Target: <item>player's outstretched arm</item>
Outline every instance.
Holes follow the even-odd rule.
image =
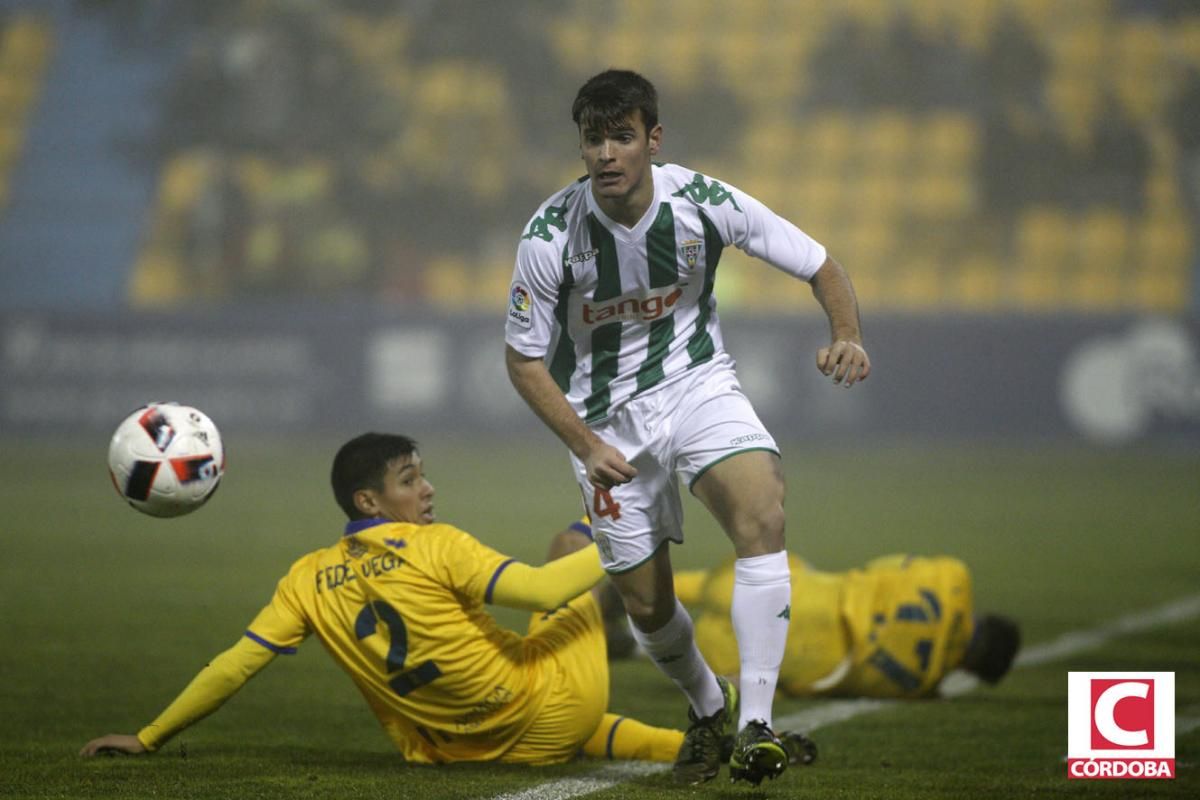
[[[842,266],[830,256],[810,281],[813,294],[827,314],[830,324],[831,346],[819,349],[817,356],[817,367],[824,375],[833,377],[834,382],[848,388],[856,382],[868,378],[871,368],[870,359],[862,343],[861,325],[856,297],[849,277]]]
[[[601,566],[596,546],[591,544],[582,549],[553,560],[540,567],[533,567],[520,562],[512,562],[497,576],[491,602],[507,607],[533,611],[543,611],[555,609],[592,588],[607,575]]]
[[[146,749],[135,735],[123,734],[109,734],[89,741],[80,751],[80,756],[91,757],[102,754],[122,753],[132,755],[147,753]]]
[[[597,437],[578,417],[549,373],[542,360],[524,355],[509,345],[506,349],[506,364],[510,378],[518,393],[535,413],[586,466],[589,482],[603,490],[627,482],[636,476],[637,471],[618,450]]]

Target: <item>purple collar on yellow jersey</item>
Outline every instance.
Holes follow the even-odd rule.
[[[386,524],[392,521],[386,518],[370,518],[366,519],[351,520],[346,523],[343,536],[349,536],[361,532],[369,528],[382,524]]]

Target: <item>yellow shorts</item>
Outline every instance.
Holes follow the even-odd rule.
[[[599,605],[590,591],[552,612],[533,614],[526,635],[526,651],[532,659],[542,660],[550,681],[550,687],[544,707],[534,722],[512,749],[502,757],[503,761],[540,764],[562,762],[574,757],[601,723],[609,698],[609,676],[605,633]]]

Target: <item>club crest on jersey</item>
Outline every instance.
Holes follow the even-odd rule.
[[[508,319],[523,328],[531,328],[532,323],[531,312],[531,296],[529,291],[519,283],[514,283],[510,288],[510,300],[508,312]]]
[[[677,287],[668,293],[662,291],[633,297],[615,298],[606,303],[600,304],[584,302],[582,306],[582,320],[585,325],[597,325],[612,322],[637,321],[648,322],[658,319],[671,310],[682,294],[682,288]]]
[[[703,250],[703,242],[700,240],[688,240],[683,242],[679,248],[689,268],[694,268],[700,260]]]

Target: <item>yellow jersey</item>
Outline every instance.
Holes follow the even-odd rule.
[[[315,633],[334,660],[348,673],[406,760],[413,762],[501,760],[542,710],[551,680],[549,662],[528,653],[521,636],[500,626],[484,608],[500,575],[513,561],[461,530],[446,524],[417,525],[373,519],[351,521],[339,543],[300,557],[279,582],[271,601],[250,624],[245,636],[277,654],[293,653],[309,634]]]

